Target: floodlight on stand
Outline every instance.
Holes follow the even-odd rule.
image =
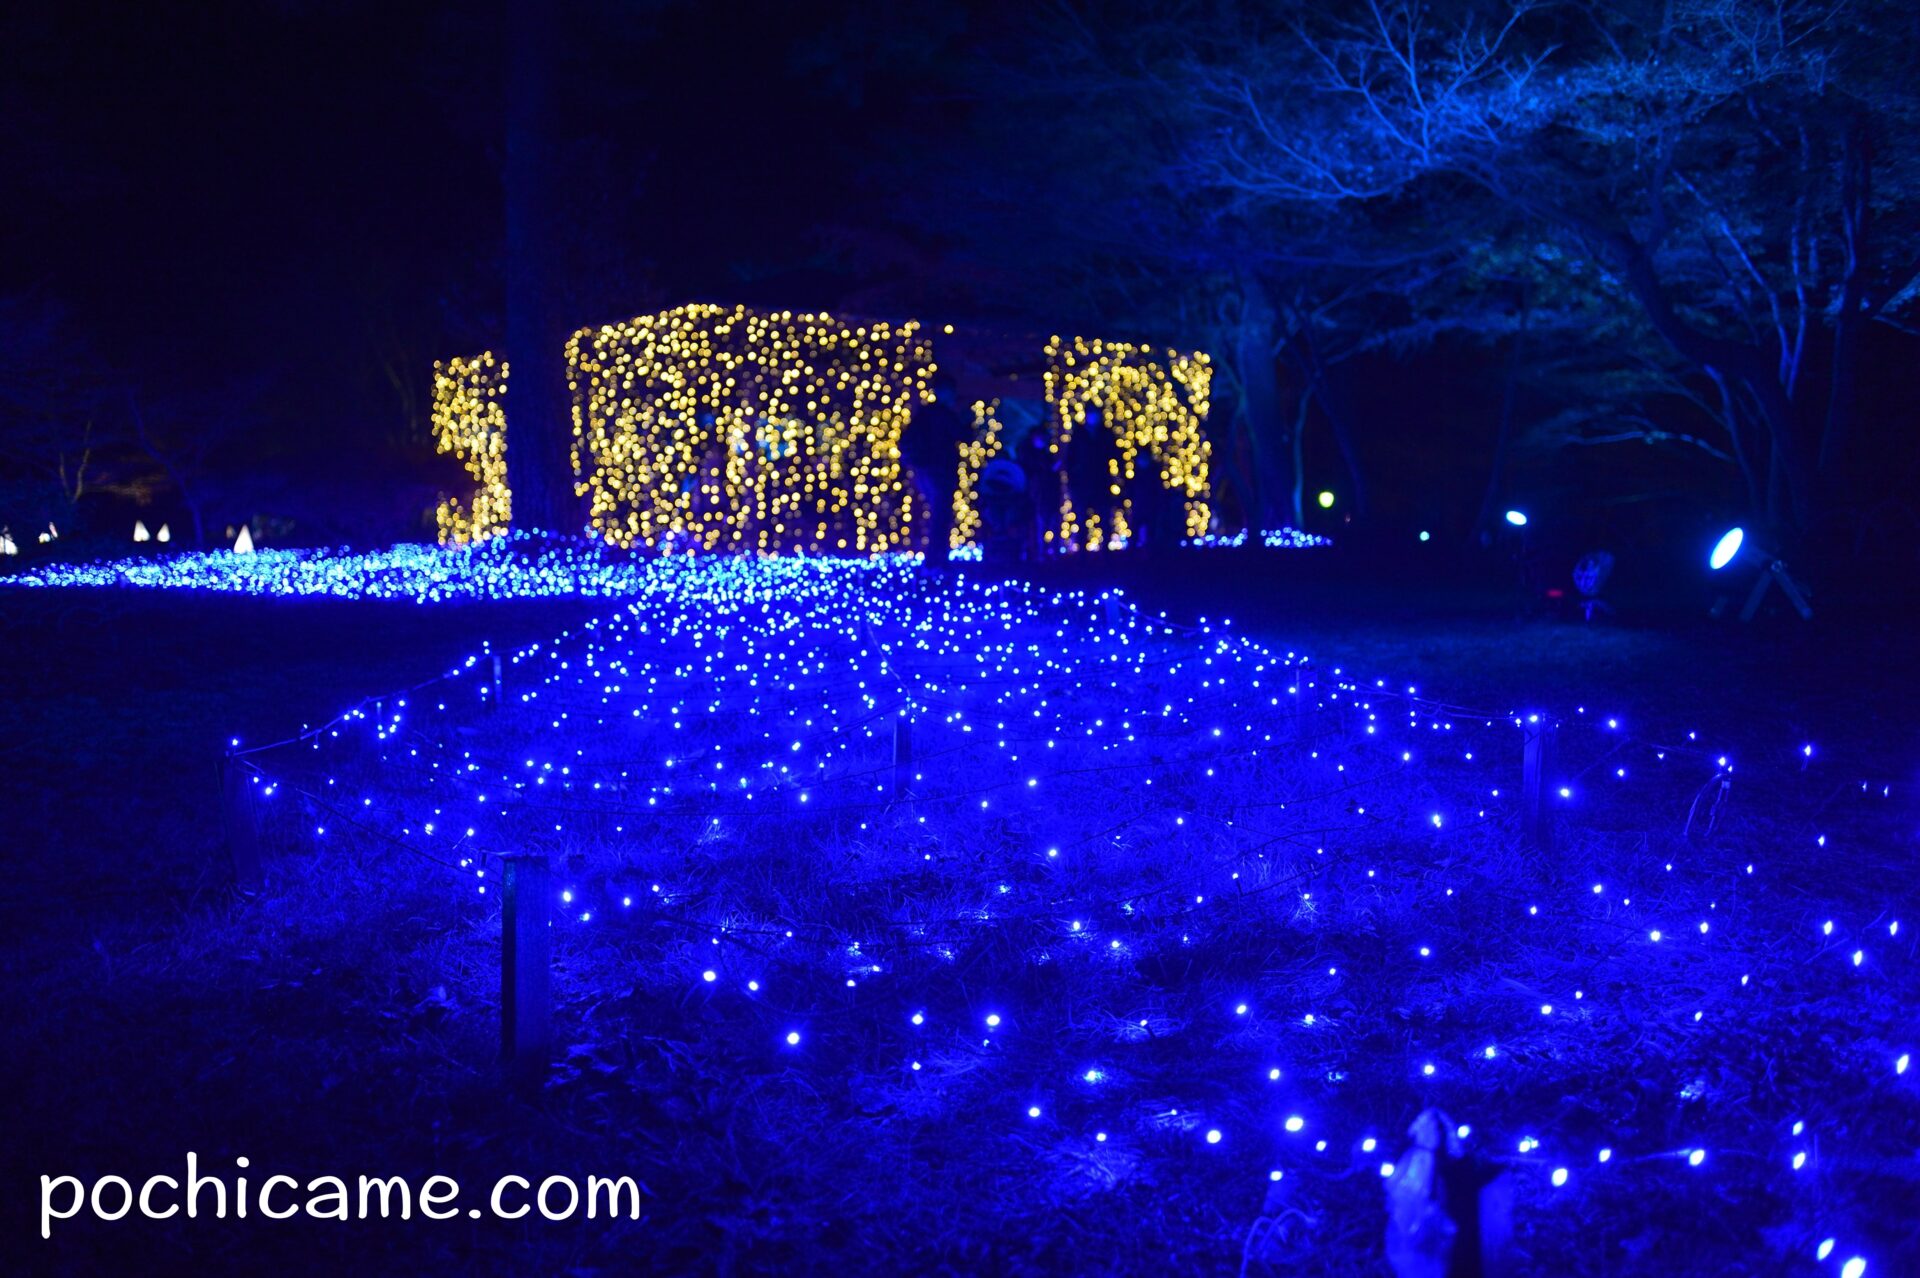
[[[1743,527],[1735,526],[1726,532],[1715,544],[1710,554],[1709,563],[1710,569],[1716,571],[1723,569],[1740,553],[1745,537]]]
[[[1735,526],[1724,533],[1711,550],[1708,561],[1710,570],[1718,572],[1744,560],[1753,560],[1764,565],[1754,580],[1738,618],[1743,622],[1750,622],[1757,613],[1769,590],[1777,585],[1795,611],[1805,620],[1811,620],[1810,590],[1791,574],[1783,559],[1748,538],[1741,526]],[[1709,612],[1715,619],[1724,615],[1731,601],[1731,596],[1721,595]]]

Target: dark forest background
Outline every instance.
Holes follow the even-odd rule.
[[[9,190],[0,213],[0,523],[122,540],[136,512],[207,542],[249,519],[299,543],[418,536],[436,493],[459,485],[458,467],[434,455],[427,420],[433,359],[493,347],[514,362],[515,507],[526,523],[569,528],[558,359],[531,359],[573,328],[696,299],[922,320],[983,333],[1087,333],[1209,350],[1220,365],[1213,430],[1222,504],[1237,522],[1471,543],[1514,504],[1571,540],[1687,559],[1733,521],[1807,559],[1913,566],[1919,469],[1912,409],[1920,281],[1919,20],[1904,2],[1340,3],[702,4],[624,0],[126,5],[81,2],[13,8],[0,23],[0,144]]]

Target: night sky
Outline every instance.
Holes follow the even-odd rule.
[[[1471,210],[1452,226],[1443,181],[1302,229],[1194,197],[1179,167],[1218,130],[1180,117],[1193,86],[1158,104],[1173,133],[1089,102],[1062,51],[1076,29],[1062,11],[985,3],[903,7],[870,0],[819,6],[752,0],[723,9],[676,0],[589,0],[554,9],[563,47],[553,134],[561,305],[570,326],[599,323],[697,300],[925,321],[1023,335],[1068,331],[1202,346],[1206,290],[1250,267],[1282,277],[1290,253],[1368,252],[1369,226],[1393,226],[1415,254],[1443,247],[1455,264],[1428,281],[1332,314],[1338,338],[1360,346],[1383,324],[1405,329],[1337,372],[1355,417],[1354,450],[1397,531],[1449,520],[1464,533],[1487,482],[1513,348],[1500,319],[1472,308],[1507,297],[1515,243],[1480,242],[1495,224]],[[77,0],[13,8],[0,22],[0,146],[12,191],[0,208],[0,298],[27,298],[62,315],[60,343],[119,400],[181,402],[243,428],[209,462],[236,475],[388,474],[428,488],[460,482],[431,456],[426,417],[433,360],[501,346],[505,324],[506,7],[423,1],[134,6]],[[1507,488],[1578,511],[1587,536],[1614,537],[1658,508],[1649,540],[1703,529],[1740,513],[1731,458],[1674,446],[1516,454]],[[1630,303],[1613,330],[1588,337],[1566,318],[1536,370],[1511,403],[1521,429],[1618,390],[1608,379],[1661,352]],[[1897,415],[1907,337],[1877,325],[1862,336],[1866,414],[1851,482],[1890,502],[1916,457]],[[1128,247],[1100,250],[1144,216],[1162,273],[1193,269],[1189,296],[1126,277]],[[1342,483],[1348,466],[1316,410],[1302,455],[1310,484]],[[1550,360],[1638,342],[1617,367],[1564,378]],[[1715,423],[1665,389],[1652,393],[1655,415],[1711,436]],[[1160,14],[1118,7],[1097,38],[1121,43]],[[233,510],[284,505],[281,495],[235,495]],[[1758,309],[1723,330],[1766,338]],[[1824,262],[1834,261],[1833,215],[1822,212]],[[1282,358],[1285,395],[1300,394],[1298,371]],[[1809,366],[1819,373],[1826,334],[1815,332]],[[1711,391],[1695,373],[1693,392],[1711,414]],[[375,521],[355,537],[404,532]],[[1884,162],[1880,190],[1905,172]]]
[[[424,381],[432,359],[497,341],[500,305],[501,18],[490,9],[416,3],[135,5],[81,3],[15,8],[3,28],[6,168],[18,184],[2,213],[9,244],[0,290],[39,290],[67,311],[73,332],[159,392],[270,377],[275,417],[330,436],[375,439],[401,428],[401,403],[382,368],[395,361]],[[599,4],[586,17],[597,29],[569,49],[574,75],[567,95],[569,198],[584,223],[596,296],[582,297],[582,324],[699,297],[808,307],[836,305],[851,283],[823,228],[858,224],[888,184],[879,160],[915,126],[954,108],[910,95],[913,79],[966,24],[956,12],[905,31],[881,6],[826,29],[802,6],[754,2],[717,24],[702,5]]]

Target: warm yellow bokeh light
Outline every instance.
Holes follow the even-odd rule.
[[[1160,486],[1184,497],[1184,531],[1187,538],[1207,534],[1211,520],[1209,467],[1211,450],[1203,428],[1208,411],[1212,370],[1208,355],[1167,350],[1160,356],[1147,346],[1082,338],[1066,343],[1056,336],[1046,346],[1045,398],[1052,410],[1051,447],[1060,458],[1069,456],[1076,430],[1086,424],[1089,410],[1097,410],[1117,449],[1108,463],[1110,499],[1087,511],[1076,510],[1064,465],[1060,473],[1061,503],[1057,542],[1067,550],[1125,547],[1132,537],[1134,511],[1125,487],[1135,478],[1142,456],[1153,466]]]
[[[572,461],[577,495],[589,499],[589,529],[612,544],[679,551],[880,553],[924,548],[926,521],[902,461],[901,441],[916,405],[933,403],[934,350],[917,323],[855,322],[826,315],[694,304],[574,333],[564,350],[572,407]],[[1044,347],[1047,447],[1063,464],[1093,415],[1111,448],[1104,496],[1077,510],[1066,465],[1059,465],[1059,519],[1042,540],[1063,550],[1124,548],[1135,536],[1137,481],[1146,476],[1181,499],[1184,536],[1200,536],[1210,527],[1210,445],[1205,436],[1212,372],[1208,356],[1096,339],[1053,337]],[[477,482],[473,498],[442,501],[435,514],[442,542],[472,541],[506,531],[512,514],[506,463],[506,363],[488,354],[436,363],[432,423],[438,449],[458,456]],[[982,527],[978,488],[983,468],[1007,448],[998,400],[974,402],[974,436],[960,445],[949,550],[977,555]]]
[[[979,506],[979,480],[986,463],[1000,455],[1003,449],[1003,425],[998,415],[1000,403],[998,399],[989,401],[976,401],[973,405],[973,437],[961,444],[956,488],[953,496],[949,546],[950,553],[975,554],[981,549],[979,539],[983,521]]]
[[[456,455],[476,481],[477,490],[468,503],[456,497],[441,501],[435,512],[440,543],[477,541],[507,532],[511,518],[511,504],[507,478],[505,396],[508,365],[489,352],[472,358],[435,361],[431,420],[437,451]]]
[[[932,403],[933,350],[917,324],[857,323],[824,315],[695,304],[575,333],[565,348],[573,406],[573,461],[578,495],[588,498],[590,527],[611,544],[689,550],[773,553],[793,550],[874,553],[918,548],[926,523],[902,469],[900,439],[916,404]]]

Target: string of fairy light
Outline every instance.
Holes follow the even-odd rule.
[[[851,322],[822,313],[766,312],[698,303],[577,332],[565,344],[577,495],[589,499],[588,528],[611,544],[672,550],[875,553],[922,548],[926,521],[902,466],[901,441],[915,407],[933,403],[934,349],[917,323]],[[1098,339],[1054,337],[1045,346],[1050,453],[1064,459],[1074,447],[1101,448],[1107,499],[1077,510],[1066,467],[1060,468],[1060,524],[1046,538],[1062,549],[1120,548],[1135,534],[1135,496],[1144,478],[1177,495],[1185,538],[1203,542],[1212,538],[1207,417],[1212,369],[1207,356]],[[506,365],[487,354],[435,363],[431,421],[437,448],[462,460],[475,484],[472,496],[443,498],[435,512],[440,541],[451,544],[498,535],[512,523],[506,460]],[[960,444],[948,550],[957,558],[977,557],[983,517],[978,496],[981,470],[1005,448],[997,401],[978,401],[972,438]],[[1296,533],[1268,545],[1301,545]],[[1102,425],[1086,439],[1089,419]]]
[[[1903,973],[1910,958],[1897,909],[1764,923],[1753,888],[1788,871],[1684,848],[1649,863],[1637,828],[1600,881],[1529,885],[1473,871],[1474,854],[1512,825],[1523,716],[1445,704],[1404,685],[1365,680],[1250,640],[1225,622],[1180,628],[1111,597],[935,574],[914,558],[652,558],[516,535],[474,545],[357,555],[270,551],[139,560],[21,581],[424,599],[593,596],[623,601],[605,617],[506,654],[505,702],[477,720],[494,696],[481,651],[445,679],[355,707],[334,721],[243,755],[278,835],[413,856],[488,896],[503,850],[608,849],[563,874],[555,907],[579,936],[664,924],[685,940],[661,958],[664,978],[713,995],[714,1015],[750,1017],[772,1054],[823,1060],[841,1036],[893,1045],[903,1080],[941,1081],[957,1051],[990,1065],[1049,1035],[1045,1009],[1005,994],[958,1000],[942,972],[991,935],[1041,961],[1121,978],[1136,966],[1260,924],[1318,938],[1275,979],[1189,1006],[1162,996],[1111,1008],[1112,1044],[1064,1079],[1017,1071],[1004,1121],[1079,1157],[1147,1139],[1111,1081],[1148,1068],[1134,1052],[1186,1036],[1217,1057],[1221,1088],[1156,1115],[1162,1133],[1243,1156],[1273,1179],[1333,1184],[1359,1166],[1394,1176],[1395,1125],[1344,1102],[1330,1074],[1363,1071],[1456,1108],[1543,1195],[1638,1166],[1733,1172],[1732,1144],[1804,1185],[1802,1211],[1827,1212],[1814,1181],[1845,1133],[1819,1114],[1780,1113],[1751,1128],[1650,1144],[1646,1132],[1569,1127],[1499,1099],[1515,1061],[1544,1062],[1634,1024],[1636,1034],[1734,1033],[1781,981],[1862,981]],[[960,910],[838,909],[810,916],[716,882],[702,864],[617,850],[695,846],[730,830],[858,839],[868,859],[938,881]],[[1402,1047],[1353,1061],[1337,1050],[1368,995],[1353,980],[1451,980],[1509,937],[1549,953],[1575,931],[1601,936],[1608,958],[1547,964],[1495,1012],[1409,1032]],[[1673,807],[1734,775],[1732,760],[1682,732],[1664,740],[1577,705],[1561,717],[1571,746],[1553,803],[1601,833],[1611,792],[1668,795]],[[1415,913],[1478,920],[1453,952],[1430,936],[1382,934],[1385,956],[1354,952],[1342,926],[1385,893],[1407,894]],[[1819,847],[1832,800],[1812,746],[1799,742],[1792,771],[1759,768],[1776,799],[1805,768]],[[887,741],[904,713],[919,744],[906,797],[891,793]],[[1911,1046],[1894,1041],[1859,1063],[1886,1086],[1911,1080]],[[1843,1218],[1807,1235],[1823,1261],[1865,1263]],[[1890,783],[1859,781],[1859,802],[1885,802]]]
[[[493,695],[478,654],[450,679],[357,708],[297,740],[245,756],[282,834],[412,854],[486,892],[503,849],[683,846],[729,828],[853,832],[870,853],[919,866],[973,906],[953,913],[798,917],[761,899],[720,899],[697,867],[646,857],[568,871],[555,904],[575,930],[667,923],[687,939],[664,961],[695,989],[732,992],[721,1006],[766,1026],[773,1054],[825,1051],[848,1017],[893,1016],[903,1078],[944,1078],[944,1057],[962,1049],[999,1060],[1048,1026],[1008,995],[973,1004],[915,993],[985,934],[1029,937],[1048,962],[1116,972],[1243,925],[1278,918],[1327,940],[1275,982],[1215,1004],[1115,1006],[1113,1045],[1068,1079],[1019,1081],[1005,1120],[1076,1151],[1141,1139],[1103,1098],[1139,1046],[1220,1027],[1223,1069],[1246,1071],[1245,1091],[1173,1106],[1167,1132],[1260,1159],[1278,1176],[1337,1177],[1368,1157],[1386,1174],[1398,1139],[1390,1124],[1351,1109],[1325,1074],[1357,991],[1336,922],[1383,891],[1415,894],[1422,913],[1472,911],[1489,928],[1549,947],[1574,928],[1599,932],[1618,956],[1606,975],[1570,965],[1504,1018],[1420,1033],[1367,1068],[1484,1113],[1511,1060],[1539,1061],[1635,1016],[1674,962],[1717,962],[1721,986],[1690,985],[1665,1018],[1678,1026],[1738,1025],[1761,986],[1787,979],[1854,979],[1907,962],[1898,914],[1809,922],[1801,953],[1760,932],[1750,887],[1768,871],[1688,852],[1686,864],[1624,862],[1620,879],[1533,889],[1471,873],[1469,851],[1510,827],[1521,717],[1452,706],[1270,649],[1217,622],[1185,630],[1101,597],[935,575],[912,559],[648,559],[511,537],[475,546],[365,556],[202,556],[165,578],[136,560],[96,580],[277,593],[317,590],[402,597],[625,595],[611,616],[506,655],[506,699],[480,734],[460,730]],[[1720,1165],[1711,1136],[1648,1147],[1643,1133],[1568,1130],[1509,1112],[1469,1133],[1556,1193],[1628,1167],[1672,1165],[1704,1175]],[[1578,706],[1563,718],[1585,745],[1563,772],[1559,806],[1604,814],[1607,790],[1651,786],[1682,799],[1732,766],[1695,740],[1652,740]],[[1739,1142],[1797,1178],[1842,1137],[1814,1116],[1787,1114]],[[886,740],[903,711],[921,742],[907,799],[890,794]],[[1380,963],[1437,978],[1471,958],[1410,936]],[[1910,1077],[1910,1048],[1895,1044],[1877,1064],[1888,1083]],[[1021,843],[983,864],[970,845],[1015,833]],[[805,1009],[806,992],[824,981],[854,1001]]]
[[[999,399],[975,401],[972,406],[972,434],[959,445],[959,458],[949,534],[949,554],[956,558],[977,557],[981,550],[980,538],[984,522],[981,506],[980,480],[987,463],[1002,455],[1004,447],[1004,424],[999,415]]]
[[[862,554],[912,548],[926,521],[902,472],[900,442],[914,405],[932,402],[933,350],[917,324],[853,323],[823,313],[763,312],[700,303],[576,333],[565,348],[573,401],[573,465],[593,533],[616,545],[716,551],[824,551]]]
[[[1269,549],[1306,549],[1330,547],[1333,543],[1331,538],[1288,526],[1251,534],[1245,529],[1230,535],[1207,534],[1182,540],[1184,546],[1197,549],[1237,549],[1256,543]]]
[[[518,531],[495,538],[449,546],[402,545],[371,553],[340,549],[262,548],[241,556],[227,550],[102,562],[48,562],[0,579],[0,583],[24,588],[133,587],[277,597],[299,596],[403,600],[423,605],[443,602],[540,598],[645,598],[663,594],[682,599],[684,587],[661,564],[589,543],[556,540]]]
[[[1212,370],[1208,356],[1167,350],[1161,360],[1148,346],[1075,337],[1070,343],[1054,335],[1046,345],[1045,398],[1052,410],[1051,453],[1066,456],[1094,413],[1114,448],[1105,465],[1106,499],[1077,510],[1067,468],[1061,469],[1061,516],[1056,538],[1062,547],[1094,550],[1125,547],[1134,535],[1137,516],[1133,495],[1142,466],[1152,467],[1154,483],[1182,498],[1184,536],[1205,536],[1211,525],[1209,470],[1211,448],[1203,430],[1209,404]]]
[[[435,361],[430,423],[438,453],[450,453],[462,462],[475,485],[471,497],[450,496],[439,501],[435,514],[438,537],[442,543],[462,543],[499,535],[511,526],[512,515],[506,456],[507,438],[504,405],[509,367],[489,352],[470,358]]]

